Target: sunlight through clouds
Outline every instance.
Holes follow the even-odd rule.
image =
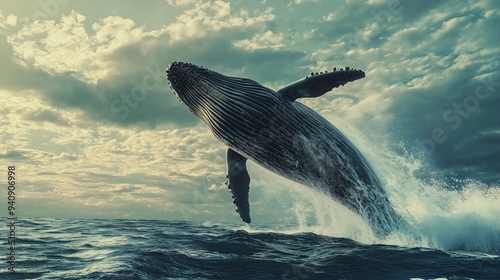
[[[236,47],[242,48],[248,50],[253,50],[269,48],[272,49],[278,49],[285,46],[283,43],[283,34],[279,33],[280,34],[275,34],[271,31],[267,31],[266,33],[262,34],[257,34],[250,39],[241,40],[233,43]]]
[[[261,12],[255,11],[254,16],[250,15],[246,10],[241,9],[232,11],[230,2],[218,1],[211,2],[201,1],[197,1],[193,8],[185,10],[182,14],[177,17],[177,22],[166,27],[166,29],[173,41],[194,37],[198,38],[204,36],[209,31],[217,31],[224,28],[241,27],[256,25],[274,20],[273,8],[268,8]]]
[[[50,73],[62,73],[69,72],[85,81],[93,83],[117,72],[111,63],[107,61],[107,56],[123,46],[137,42],[145,37],[150,36],[142,27],[138,27],[132,20],[114,16],[107,17],[98,22],[92,24],[93,35],[88,35],[84,25],[86,17],[73,10],[70,15],[62,17],[59,23],[52,20],[38,21],[25,26],[16,34],[9,37],[8,41],[13,47],[14,52],[21,60],[24,65],[32,65]]]
[[[9,14],[9,15],[5,17],[2,13],[1,9],[0,12],[0,31],[9,27],[13,27],[16,26],[17,22],[17,16],[13,14]]]

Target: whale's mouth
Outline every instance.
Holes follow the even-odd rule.
[[[172,62],[168,67],[166,71],[168,80],[172,86],[178,86],[187,83],[193,82],[195,78],[199,78],[208,72],[212,72],[210,70],[194,64],[181,62]]]
[[[167,79],[170,85],[170,87],[179,100],[193,113],[197,114],[198,108],[203,99],[206,98],[207,89],[210,88],[210,74],[214,72],[212,71],[194,64],[181,62],[173,62],[168,67],[166,71],[167,75]]]
[[[206,79],[207,74],[211,71],[202,67],[190,63],[178,62],[174,62],[169,65],[166,71],[167,75],[167,79],[173,91],[181,98],[183,94],[187,94],[186,90],[187,91],[191,88],[196,87],[198,83]]]

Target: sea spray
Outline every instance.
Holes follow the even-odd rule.
[[[420,236],[420,244],[408,244],[408,240],[401,238],[399,245],[406,246],[419,246],[430,247],[445,250],[457,250],[476,251],[500,254],[500,186],[485,184],[478,180],[444,180],[436,176],[439,170],[429,170],[417,156],[417,151],[409,150],[399,143],[392,143],[382,129],[378,130],[377,141],[367,141],[366,136],[341,120],[332,120],[336,125],[356,146],[360,150],[370,163],[379,177],[394,207],[412,226],[416,235]]]
[[[272,173],[254,164],[248,166],[259,173],[253,180],[253,184],[258,185],[263,200],[267,200],[259,205],[265,205],[266,211],[270,211],[275,215],[281,218],[272,222],[287,224],[288,228],[283,228],[279,226],[274,227],[280,232],[285,233],[312,232],[317,234],[331,236],[348,238],[367,243],[374,243],[376,240],[369,226],[360,216],[338,202],[334,201],[331,196],[319,190],[309,188]]]

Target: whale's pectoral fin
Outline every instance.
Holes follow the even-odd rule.
[[[336,87],[342,86],[347,83],[365,77],[365,73],[361,70],[351,69],[347,66],[346,69],[341,69],[337,70],[335,67],[333,72],[310,73],[312,74],[303,79],[290,84],[276,91],[283,94],[291,101],[293,101],[298,98],[313,97],[318,97],[322,95]]]
[[[228,175],[227,176],[228,180],[226,183],[232,194],[233,202],[236,206],[236,210],[244,222],[249,223],[251,222],[249,206],[249,190],[250,178],[246,167],[246,163],[247,159],[235,151],[228,147],[227,154]]]

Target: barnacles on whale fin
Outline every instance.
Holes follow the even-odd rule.
[[[334,67],[331,72],[331,73],[336,72],[349,72],[348,75],[355,75],[355,73],[362,74],[363,74],[362,78],[363,76],[364,78],[364,72],[361,70],[357,69],[347,66],[344,68],[340,68]],[[307,79],[313,76],[317,76],[330,73],[328,70],[324,70],[326,71],[314,72],[312,72],[303,79]],[[352,81],[356,79],[354,78],[347,78],[347,80],[344,84],[350,81]],[[342,85],[341,81],[340,83],[339,81],[339,85]]]
[[[305,78],[290,84],[276,91],[286,96],[292,102],[299,98],[311,98],[318,97],[330,91],[334,88],[340,87],[348,83],[365,77],[364,71],[358,70],[353,70],[355,69],[350,67],[340,68],[334,67],[332,72],[325,71],[317,72],[311,72],[311,76]]]

